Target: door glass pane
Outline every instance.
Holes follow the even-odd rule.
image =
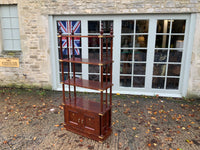
[[[166,62],[167,60],[167,52],[169,51],[165,50],[155,50],[154,58],[154,62]]]
[[[146,61],[147,50],[135,50],[134,53],[134,61]]]
[[[169,33],[170,29],[170,20],[158,20],[157,23],[157,33]]]
[[[125,20],[121,22],[123,23],[122,24],[121,33],[133,33],[134,31],[134,20]]]
[[[88,39],[88,47],[99,47],[100,46],[99,43],[100,43],[99,40],[100,42],[99,38],[93,37],[89,38]]]
[[[185,32],[185,28],[186,20],[173,20],[172,23],[172,33],[184,33]]]
[[[181,62],[182,58],[182,51],[178,50],[170,50],[169,57],[169,62]]]
[[[164,86],[165,78],[155,77],[153,77],[152,84],[152,88],[163,89],[164,89]]]
[[[168,76],[180,76],[180,72],[181,66],[180,64],[169,64],[168,67]]]
[[[168,46],[169,39],[169,35],[156,35],[156,48],[167,48]]]
[[[127,36],[121,36],[121,47],[127,47],[125,48],[133,47],[133,36],[129,36],[125,35]]]
[[[184,36],[182,35],[173,35],[171,36],[171,40],[170,47],[173,48],[183,48],[183,46]]]
[[[164,64],[154,64],[153,73],[153,75],[165,76],[166,72],[165,74],[166,70],[166,65]]]
[[[137,20],[136,23],[136,33],[148,33],[148,31],[149,21],[147,20]]]
[[[134,74],[141,75],[145,75],[146,68],[146,64],[144,63],[135,63],[134,66]]]
[[[144,87],[145,83],[145,77],[140,77],[136,76],[138,77],[133,77],[133,87],[141,87],[139,88]]]
[[[113,25],[113,21],[109,21],[105,20],[107,21],[102,21],[103,25],[103,32],[106,33],[110,33],[111,25]]]
[[[131,87],[131,77],[129,76],[120,76],[120,86],[125,87]]]
[[[100,31],[100,21],[88,21],[88,33],[99,33]]]
[[[121,61],[132,61],[132,56],[133,50],[123,50],[122,48],[121,53]]]
[[[121,63],[120,68],[120,73],[123,74],[132,74],[132,64],[130,63]]]
[[[169,89],[178,89],[179,83],[179,78],[167,78],[167,83],[166,88]]]
[[[136,35],[135,38],[135,47],[147,47],[148,37],[147,35]]]

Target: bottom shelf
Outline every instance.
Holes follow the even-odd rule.
[[[112,131],[111,126],[111,108],[105,108],[103,112],[99,112],[100,108],[99,103],[90,101],[84,101],[80,98],[76,100],[76,103],[75,100],[68,101],[65,105],[64,110],[65,128],[68,130],[81,135],[97,141],[103,141],[110,135]]]

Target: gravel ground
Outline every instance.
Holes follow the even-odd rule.
[[[0,150],[65,150],[117,150],[119,149],[126,150],[200,150],[200,99],[186,99],[164,98],[157,96],[153,97],[124,95],[113,95],[112,120],[112,125],[113,131],[110,137],[102,143],[100,143],[65,130],[63,126],[64,120],[62,104],[62,92],[48,91],[36,89],[22,89],[0,88]],[[83,96],[93,100],[98,101],[98,94],[90,93],[78,93],[79,96]]]

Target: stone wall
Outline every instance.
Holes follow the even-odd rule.
[[[20,31],[21,44],[22,52],[4,52],[0,48],[0,57],[16,57],[20,58],[20,68],[0,68],[0,86],[12,84],[31,86],[48,87],[52,86],[51,79],[50,52],[48,15],[61,15],[106,14],[143,14],[148,13],[152,14],[169,13],[200,13],[200,0],[94,0],[96,1],[90,0],[1,0],[0,5],[14,4],[18,4],[18,8]],[[200,33],[198,25],[195,26],[198,31],[195,35],[195,40],[193,50],[191,70],[190,74],[189,89],[189,93],[192,91],[197,94],[200,93],[200,71],[195,68],[200,68],[200,53],[199,49]],[[199,24],[199,18],[198,21]]]

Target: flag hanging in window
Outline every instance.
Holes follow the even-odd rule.
[[[64,34],[70,34],[73,30],[74,34],[80,34],[81,32],[81,27],[80,29],[81,22],[79,21],[58,21],[58,29],[61,29],[63,35]],[[79,47],[81,46],[81,39],[79,37],[75,37],[74,40],[74,54],[76,55],[80,55],[80,51]],[[69,44],[69,46],[70,50],[72,47],[72,39],[71,37],[69,41],[68,42],[70,43],[68,43],[67,44],[67,40],[64,36],[62,39],[62,44],[64,55],[67,55],[67,49],[66,49],[68,45]],[[72,56],[72,51],[70,53]]]

